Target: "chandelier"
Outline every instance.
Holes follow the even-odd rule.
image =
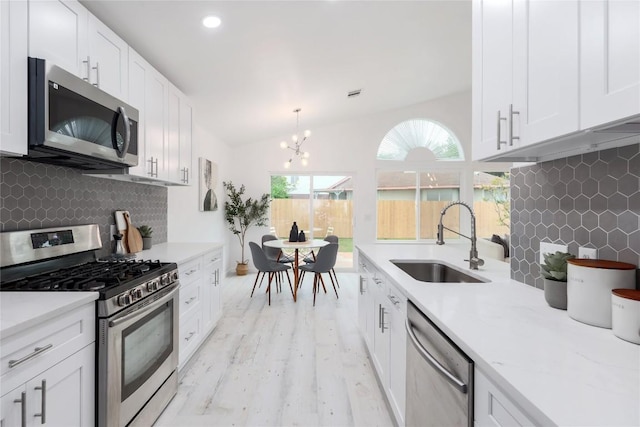
[[[308,164],[309,152],[303,151],[301,149],[302,144],[307,140],[311,133],[311,130],[305,130],[301,138],[299,135],[299,113],[302,108],[298,108],[292,111],[296,114],[296,133],[292,137],[293,146],[290,146],[286,141],[282,141],[279,146],[283,149],[288,149],[293,151],[293,153],[289,160],[284,163],[284,166],[287,170],[291,166],[294,156],[297,156],[301,158],[301,163],[304,167]]]

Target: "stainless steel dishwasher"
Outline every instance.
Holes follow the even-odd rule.
[[[468,357],[417,308],[410,301],[408,303],[406,326],[408,337],[407,343],[406,398],[406,426],[473,426],[473,361]]]

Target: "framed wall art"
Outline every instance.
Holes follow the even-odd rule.
[[[217,197],[215,193],[215,189],[217,184],[218,174],[218,168],[216,163],[201,157],[199,160],[199,211],[218,211],[218,206]]]

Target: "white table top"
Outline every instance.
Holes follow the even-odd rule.
[[[273,247],[281,249],[297,249],[301,248],[305,249],[316,248],[320,248],[328,245],[330,242],[326,241],[322,239],[318,239],[308,240],[304,242],[290,242],[285,239],[281,240],[272,240],[264,242],[265,246]]]

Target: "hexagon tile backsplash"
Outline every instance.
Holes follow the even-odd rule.
[[[512,169],[511,180],[511,278],[543,289],[543,281],[540,275],[539,256],[540,241],[566,244],[570,253],[577,255],[579,246],[595,247],[598,251],[598,258],[627,262],[640,267],[640,143],[629,146],[599,151],[519,168]]]
[[[129,210],[134,225],[150,225],[154,230],[153,236],[156,243],[167,242],[167,189],[162,187],[90,177],[82,174],[79,170],[17,159],[1,158],[0,163],[0,231],[9,231],[83,224],[99,224],[103,248],[102,255],[111,252],[110,225],[115,224],[113,212],[117,210]]]

